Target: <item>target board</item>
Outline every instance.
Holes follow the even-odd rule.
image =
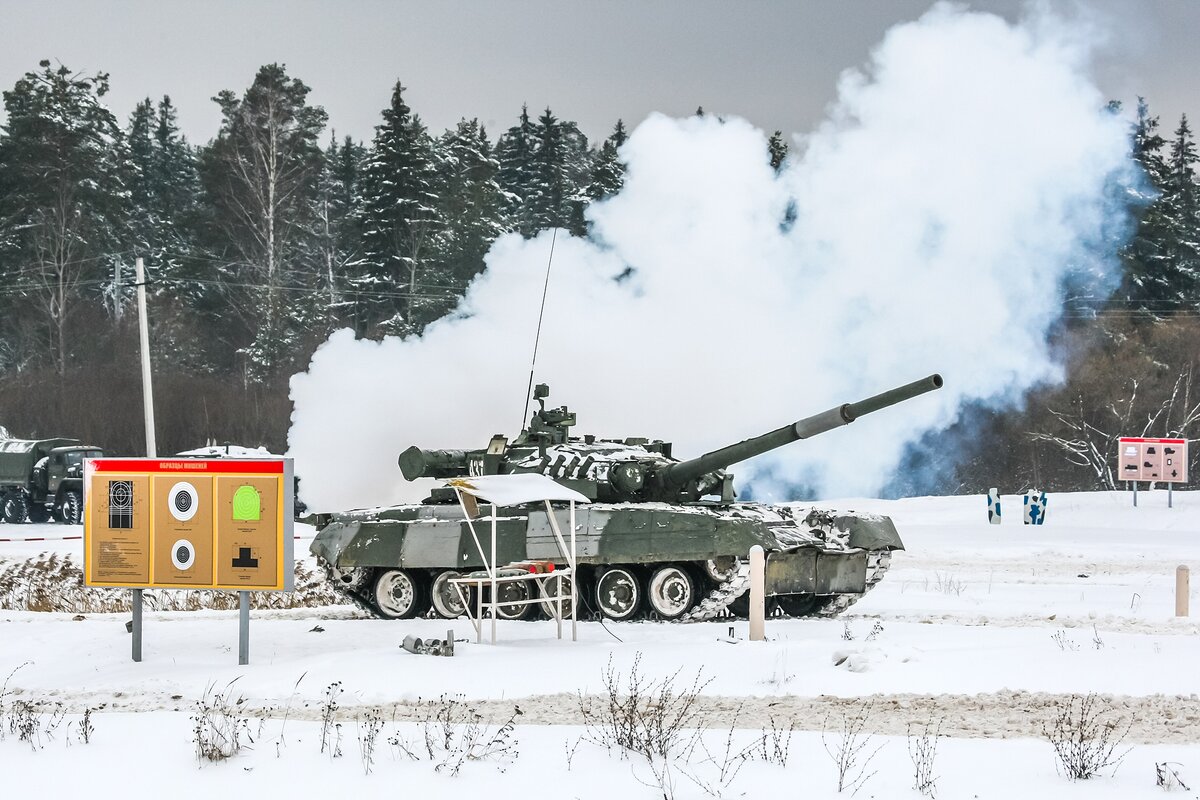
[[[89,586],[115,586],[137,588],[200,588],[291,591],[293,584],[293,469],[291,459],[100,459],[85,461],[85,583]]]

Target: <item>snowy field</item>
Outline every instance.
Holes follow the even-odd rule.
[[[388,622],[366,618],[349,606],[253,612],[249,666],[238,667],[236,611],[147,612],[142,663],[131,662],[125,614],[77,614],[0,610],[0,683],[9,675],[1,702],[0,758],[5,788],[56,797],[77,791],[127,792],[143,785],[169,786],[174,797],[201,797],[234,790],[279,797],[334,792],[420,792],[433,797],[484,790],[575,797],[837,797],[838,771],[828,751],[842,749],[847,721],[862,720],[860,761],[845,777],[864,776],[860,797],[918,797],[910,751],[930,721],[941,727],[932,773],[938,798],[1158,797],[1155,765],[1169,762],[1190,789],[1175,794],[1194,798],[1200,785],[1200,625],[1174,616],[1174,572],[1180,563],[1200,568],[1200,495],[1176,491],[1172,510],[1164,492],[1140,492],[1137,510],[1126,493],[1052,494],[1044,527],[1020,525],[1020,498],[1005,496],[1005,524],[988,526],[982,496],[839,501],[830,505],[890,514],[908,546],[877,589],[836,620],[768,620],[766,643],[746,642],[746,623],[579,623],[579,641],[556,640],[554,622],[500,623],[498,644],[476,644],[466,620]],[[609,684],[625,690],[634,672],[657,689],[668,681],[678,694],[699,687],[692,709],[707,730],[687,753],[688,733],[669,761],[625,754],[601,744],[604,729],[580,709],[602,714]],[[1071,696],[1097,692],[1104,716],[1126,732],[1119,769],[1074,784],[1062,775],[1043,731]],[[200,762],[195,741],[197,700],[211,704],[223,697],[235,702],[247,748],[225,763]],[[82,541],[0,542],[0,569],[50,551],[80,559]],[[453,659],[412,655],[397,647],[405,635],[444,636],[450,626],[459,642]],[[79,530],[57,525],[0,525],[0,538],[79,535]],[[18,719],[31,702],[41,703],[33,745],[18,736]],[[471,726],[451,726],[449,740],[438,716],[482,725],[470,759]],[[363,757],[376,716],[380,721],[370,773]],[[333,684],[337,708],[331,728],[322,724]],[[83,714],[89,708],[90,742],[82,742]]]

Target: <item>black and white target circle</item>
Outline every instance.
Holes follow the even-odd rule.
[[[196,554],[194,545],[189,541],[185,539],[179,539],[172,546],[171,554],[172,562],[178,570],[185,571],[191,568],[195,562]]]
[[[179,481],[171,489],[168,496],[168,508],[172,516],[180,522],[186,522],[192,519],[198,510],[199,504],[197,491],[193,485],[185,481]]]

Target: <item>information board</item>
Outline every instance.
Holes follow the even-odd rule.
[[[290,591],[293,587],[293,469],[291,459],[100,459],[85,461],[85,585],[139,588],[200,588]]]
[[[1186,483],[1188,479],[1188,440],[1182,439],[1131,437],[1120,437],[1119,442],[1118,473],[1120,481],[1178,483]]]

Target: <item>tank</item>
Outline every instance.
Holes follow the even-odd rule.
[[[576,508],[576,585],[571,588],[581,617],[694,621],[746,614],[749,581],[748,552],[757,544],[766,551],[766,591],[769,605],[789,616],[833,616],[845,610],[879,582],[903,544],[890,518],[879,515],[737,501],[729,466],[853,422],[860,417],[941,387],[943,378],[935,374],[855,403],[844,404],[752,438],[683,461],[674,457],[669,442],[639,438],[611,439],[571,435],[577,416],[565,407],[547,409],[548,385],[536,386],[538,408],[517,438],[494,435],[486,448],[475,450],[428,450],[413,446],[399,454],[398,465],[406,480],[535,472],[582,493],[592,501]],[[453,488],[441,487],[420,503],[322,516],[311,549],[336,587],[369,612],[384,618],[405,618],[429,613],[450,619],[466,612],[449,579],[484,567]],[[497,509],[497,565],[559,564],[563,561],[543,505]],[[551,611],[546,604],[517,604],[535,584],[523,581],[506,584],[498,615],[513,620]]]

